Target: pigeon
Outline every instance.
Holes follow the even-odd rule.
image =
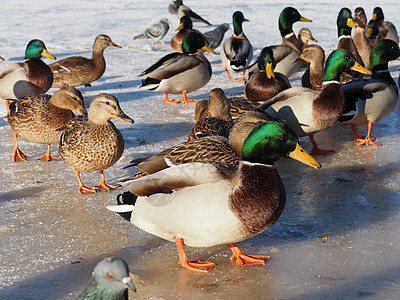
[[[185,15],[188,16],[192,19],[192,22],[202,22],[208,25],[212,25],[212,24],[194,12],[188,7],[184,5],[182,0],[175,0],[169,5],[168,9],[171,14],[176,14],[179,20]]]
[[[218,47],[219,47],[224,37],[225,32],[230,29],[230,27],[228,23],[223,23],[213,30],[203,33],[204,38],[205,37],[208,44],[208,47],[214,50]]]
[[[165,44],[162,40],[162,39],[167,33],[169,29],[169,23],[167,18],[162,18],[158,23],[154,23],[149,27],[141,34],[138,35],[133,38],[134,40],[139,39],[148,39],[152,40],[152,44],[153,44],[157,41],[161,41],[161,42],[164,46]]]
[[[78,296],[77,300],[86,300],[90,299],[105,300],[109,299],[120,300],[128,299],[128,287],[136,293],[136,289],[131,280],[127,263],[122,259],[115,257],[111,257],[103,260],[97,264],[92,274],[92,278],[87,288]]]

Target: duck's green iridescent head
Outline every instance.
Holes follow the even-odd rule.
[[[191,32],[185,36],[182,41],[182,52],[185,54],[195,53],[200,49],[211,52],[212,53],[216,53],[206,45],[206,41],[203,35],[200,34],[196,32]]]
[[[296,8],[291,7],[285,7],[280,14],[278,21],[279,28],[281,35],[281,36],[285,36],[291,33],[293,33],[293,31],[292,27],[294,23],[299,21],[308,22],[312,22],[312,20],[302,17]]]
[[[373,10],[373,14],[371,20],[383,21],[384,19],[384,15],[383,11],[381,7],[375,7]]]
[[[248,21],[250,20],[246,19],[241,11],[235,11],[232,17],[233,19],[234,34],[237,36],[241,34],[243,30],[242,29],[242,24],[244,21]]]
[[[340,10],[337,19],[338,37],[345,36],[351,36],[351,31],[352,27],[355,27],[355,24],[350,9],[349,9],[345,7]]]
[[[192,30],[193,26],[193,23],[190,17],[188,16],[184,16],[180,19],[180,23],[176,31],[181,31],[179,30],[185,29]]]
[[[322,166],[301,148],[298,142],[298,138],[296,134],[286,123],[274,121],[268,121],[258,125],[253,129],[245,140],[242,147],[240,159],[253,163],[272,164],[281,158],[287,157],[289,156],[306,164],[315,168],[319,168]]]
[[[56,59],[53,55],[48,52],[43,41],[36,39],[34,39],[29,42],[26,48],[25,53],[25,59],[38,58],[42,57],[42,56],[53,59]]]
[[[355,59],[352,53],[345,49],[335,49],[329,56],[326,62],[324,72],[324,81],[340,81],[340,77],[341,73],[346,72],[353,70],[353,71],[357,71],[364,74],[371,75],[371,72],[360,65]]]
[[[269,47],[265,47],[261,52],[260,57],[258,61],[258,68],[261,70],[265,70],[265,71],[267,78],[275,78],[274,70],[276,66],[276,62],[274,58],[272,49]]]
[[[394,60],[400,60],[400,50],[398,44],[391,40],[387,39],[383,39],[376,44],[371,51],[370,58],[371,70],[373,71],[384,70],[388,70],[388,62]]]

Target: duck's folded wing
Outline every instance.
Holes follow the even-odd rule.
[[[93,67],[95,63],[91,60],[84,57],[78,56],[72,56],[49,65],[50,69],[54,72],[59,71],[57,72],[63,71],[70,72],[75,71],[79,72],[82,71],[86,71],[88,67]]]
[[[307,88],[299,87],[292,87],[294,88],[287,89],[281,92],[275,96],[267,100],[262,104],[258,107],[261,109],[265,110],[270,106],[275,103],[287,100],[291,98],[296,97],[301,95],[305,95],[310,93],[312,94],[316,94],[320,92],[321,91],[315,91]]]
[[[163,170],[141,178],[126,182],[126,189],[138,196],[145,196],[162,191],[178,189],[187,187],[200,185],[200,184],[217,182],[224,179],[228,176],[233,176],[234,173],[229,171],[229,167],[223,167],[223,164],[215,164],[195,162],[193,163],[172,166]]]
[[[180,53],[172,53],[165,56],[149,68],[140,74],[139,76],[143,76],[145,75],[151,78],[159,80],[166,79],[171,77],[177,74],[193,68],[202,63],[199,59],[192,55],[188,55]]]

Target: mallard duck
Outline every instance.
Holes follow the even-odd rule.
[[[183,16],[188,16],[191,18],[192,22],[202,22],[208,25],[212,25],[212,24],[200,16],[189,8],[188,6],[184,5],[182,0],[175,0],[169,5],[168,9],[171,14],[175,14],[180,20]]]
[[[204,55],[198,52],[199,48],[214,53],[214,51],[206,46],[205,38],[200,34],[192,32],[184,37],[182,45],[183,53],[172,53],[165,56],[153,65],[141,73],[139,76],[148,76],[142,82],[139,88],[147,89],[157,92],[165,93],[164,102],[173,104],[181,102],[178,100],[168,100],[168,93],[177,94],[183,93],[184,103],[190,103],[195,101],[189,101],[186,94],[202,87],[210,80],[212,72],[210,63]]]
[[[129,288],[136,292],[136,289],[132,282],[131,278],[129,276],[129,268],[127,264],[123,259],[115,257],[111,257],[103,260],[97,264],[93,271],[91,280],[87,288],[78,296],[77,300],[100,299],[106,299],[123,300],[127,299],[127,293]]]
[[[245,84],[244,93],[245,97],[249,100],[254,101],[259,101],[271,98],[280,92],[286,89],[291,87],[290,83],[286,76],[280,73],[275,73],[274,70],[276,66],[276,62],[273,56],[273,52],[270,47],[266,47],[262,49],[260,56],[258,60],[258,65],[259,71],[251,74],[249,78]]]
[[[42,94],[48,91],[52,85],[53,79],[53,75],[48,65],[40,59],[42,56],[48,58],[55,59],[55,57],[47,51],[45,44],[41,40],[35,39],[28,42],[25,52],[25,61],[18,63],[12,63],[0,70],[0,100],[6,103],[8,113],[8,100],[15,100],[22,97],[34,94]]]
[[[284,120],[293,128],[299,137],[305,136],[309,136],[313,146],[312,153],[323,153],[334,152],[334,150],[323,150],[318,148],[312,135],[331,126],[338,120],[341,115],[345,105],[345,97],[338,79],[343,71],[355,70],[367,74],[372,74],[355,61],[354,57],[349,50],[341,49],[337,49],[331,53],[326,62],[324,73],[324,80],[322,90],[312,90],[307,88],[299,87],[292,88],[285,90],[261,105],[260,108],[265,110],[272,118]]]
[[[96,37],[93,46],[93,51],[91,59],[80,56],[71,56],[49,65],[53,73],[54,79],[52,87],[60,88],[66,84],[75,87],[83,85],[87,87],[91,87],[91,82],[98,80],[104,73],[106,68],[106,63],[103,54],[105,48],[109,47],[122,48],[122,47],[112,42],[111,37],[101,34]]]
[[[303,28],[299,30],[299,31],[297,39],[298,39],[302,52],[308,46],[308,42],[311,41],[317,43],[315,42],[319,42],[312,36],[311,30],[308,28]]]
[[[392,40],[397,44],[399,44],[399,37],[396,28],[393,23],[384,20],[384,15],[383,11],[381,7],[375,7],[373,10],[373,15],[371,19],[376,21],[378,25],[380,34],[383,38]]]
[[[161,41],[161,42],[164,46],[165,44],[162,40],[163,38],[167,33],[170,27],[169,22],[167,18],[162,18],[160,21],[151,25],[142,33],[133,37],[134,40],[139,39],[148,39],[152,40],[152,44],[155,44],[156,41]]]
[[[307,69],[304,73],[302,77],[302,87],[313,89],[322,89],[324,67],[325,61],[325,54],[324,50],[318,44],[313,44],[306,47],[301,54],[295,61],[302,60],[308,63],[309,65]]]
[[[376,44],[372,50],[370,64],[371,62],[372,78],[370,79],[358,80],[347,83],[342,86],[346,99],[346,107],[339,121],[345,124],[351,124],[354,134],[355,140],[359,141],[358,145],[367,145],[372,144],[378,146],[382,145],[374,142],[375,138],[371,136],[372,125],[387,116],[396,108],[398,101],[398,90],[396,84],[390,74],[388,67],[388,62],[392,60],[400,59],[400,50],[397,44],[391,40],[385,39]],[[356,130],[356,125],[368,125],[368,132],[366,138],[360,138]]]
[[[357,7],[354,11],[354,23],[359,27],[366,28],[367,24],[367,18],[365,12],[365,10],[361,7]]]
[[[362,66],[364,66],[363,60],[362,60],[358,51],[354,43],[351,33],[352,28],[355,26],[350,9],[345,7],[340,10],[338,14],[337,21],[338,37],[339,37],[337,49],[345,49],[351,52],[355,58],[358,63]],[[355,72],[351,72],[348,75],[344,73],[340,81],[343,83],[351,80],[355,78],[361,78],[362,74]]]
[[[379,41],[383,39],[383,38],[379,33],[379,27],[376,21],[374,20],[370,20],[367,25],[367,29],[366,36],[371,47],[374,47]]]
[[[235,81],[243,81],[245,73],[246,68],[252,60],[253,54],[253,48],[250,42],[244,33],[242,27],[243,22],[248,21],[240,10],[233,13],[233,23],[234,33],[229,39],[225,40],[221,46],[220,52],[222,64],[227,75],[229,79],[233,79],[229,72],[243,72],[243,76],[239,79],[235,79]]]
[[[191,19],[187,16],[184,16],[180,19],[180,23],[177,29],[176,28],[177,33],[173,35],[172,39],[171,37],[170,45],[173,51],[176,52],[183,53],[182,49],[182,45],[183,39],[187,34],[191,32],[195,32],[199,34],[201,34],[201,32],[197,30],[193,29],[193,24]]]
[[[218,135],[228,137],[230,129],[232,128],[233,122],[230,112],[230,104],[228,99],[227,99],[223,90],[219,88],[213,88],[209,93],[209,99],[207,105],[208,115],[204,116],[198,120],[189,132],[188,141],[200,138],[205,136]]]
[[[118,99],[109,94],[101,93],[93,99],[88,111],[88,116],[78,116],[69,121],[61,137],[58,148],[59,153],[64,162],[73,168],[79,184],[79,193],[91,192],[95,192],[100,188],[110,190],[118,187],[106,184],[103,171],[112,166],[119,160],[124,150],[124,141],[121,133],[110,120],[113,117],[129,123],[135,122],[131,118],[124,114],[119,105]],[[80,178],[80,172],[92,172],[95,171],[100,171],[100,184],[96,187],[90,187],[84,186]]]
[[[372,48],[370,44],[366,35],[367,20],[364,9],[360,7],[357,7],[354,12],[355,33],[353,39],[354,43],[359,54],[366,69],[370,69],[370,65],[369,58]]]
[[[45,94],[27,96],[19,99],[16,103],[16,110],[10,112],[6,119],[13,131],[15,145],[13,155],[13,161],[18,161],[25,160],[27,156],[19,149],[18,142],[18,135],[29,142],[43,144],[47,144],[47,153],[39,160],[60,160],[50,155],[50,145],[59,142],[62,132],[57,129],[65,126],[75,115],[71,110],[77,111],[81,114],[86,114],[82,95],[79,91],[72,87],[63,87],[52,96]]]
[[[209,247],[222,244],[228,244],[238,265],[263,264],[270,257],[261,255],[246,255],[234,244],[263,232],[276,222],[283,210],[286,200],[284,186],[278,173],[272,163],[280,158],[290,156],[296,159],[298,141],[294,132],[285,123],[269,121],[256,126],[245,141],[241,152],[239,169],[232,169],[222,163],[192,163],[174,166],[148,176],[128,182],[125,189],[139,196],[134,203],[107,207],[111,210],[124,213],[128,220],[143,230],[167,240],[175,242],[178,248],[179,262],[183,267],[195,272],[207,272],[216,264],[206,261],[189,261],[183,245],[194,247]],[[308,162],[316,168],[321,166],[311,157],[307,156]]]
[[[214,30],[208,31],[203,33],[203,35],[206,39],[208,47],[214,50],[220,46],[223,40],[226,31],[230,30],[230,25],[227,23],[223,23],[215,28]]]

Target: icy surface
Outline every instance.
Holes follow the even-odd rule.
[[[215,261],[218,265],[207,275],[194,274],[178,266],[176,245],[143,232],[105,208],[108,204],[114,204],[119,191],[101,192],[94,195],[78,195],[75,175],[63,161],[43,162],[37,160],[45,151],[45,145],[29,144],[21,139],[20,147],[29,157],[27,162],[13,163],[11,159],[13,147],[12,132],[4,120],[0,120],[0,135],[2,172],[0,176],[0,299],[72,299],[87,285],[94,265],[104,257],[116,255],[125,259],[129,264],[137,290],[136,299],[325,299],[398,299],[400,295],[400,160],[399,144],[400,112],[397,106],[396,111],[373,127],[373,134],[384,147],[357,147],[349,126],[337,125],[315,136],[321,147],[336,149],[336,154],[316,157],[324,167],[318,171],[291,160],[282,160],[276,164],[285,184],[288,201],[283,213],[275,225],[260,235],[239,244],[245,253],[272,255],[266,266],[240,267],[229,261],[230,251],[227,245],[205,249],[187,248],[189,258]],[[120,161],[104,173],[111,184],[132,174],[134,169],[122,169],[131,159],[156,153],[167,147],[183,141],[194,122],[194,105],[164,106],[162,94],[139,90],[140,79],[137,75],[171,50],[168,46],[154,45],[145,40],[133,41],[132,37],[162,17],[170,18],[171,28],[164,40],[169,41],[178,25],[176,17],[168,14],[168,1],[15,1],[3,0],[0,9],[0,55],[6,59],[0,67],[22,60],[26,45],[33,37],[42,39],[50,52],[60,59],[74,54],[90,57],[93,41],[101,33],[109,35],[115,43],[126,46],[121,49],[109,48],[105,50],[107,69],[103,77],[88,88],[80,87],[87,105],[100,92],[111,93],[118,98],[124,111],[136,121],[131,125],[115,120],[125,139],[126,149]],[[328,54],[337,45],[336,16],[341,7],[350,5],[348,1],[209,1],[186,1],[186,4],[213,24],[231,23],[231,14],[240,9],[250,21],[244,24],[244,31],[253,44],[256,56],[264,46],[281,43],[276,20],[284,6],[295,6],[304,17],[312,19],[314,23],[295,23],[294,30],[307,26]],[[204,88],[190,94],[190,98],[198,100],[207,98],[210,89],[221,86],[228,95],[243,94],[243,84],[227,80],[219,56],[207,55],[213,67],[213,78]],[[387,19],[399,26],[400,2],[385,0],[379,2]],[[97,185],[98,173],[82,174],[83,181],[88,185]],[[395,61],[389,65],[391,73],[397,83],[399,63]],[[362,3],[369,19],[376,3]],[[300,85],[301,71],[289,79],[294,87]],[[214,28],[195,22],[195,28],[205,32]],[[302,144],[306,150],[312,149],[309,140],[304,138]],[[363,135],[366,131],[366,126],[359,128]],[[56,145],[51,148],[56,155]],[[348,7],[353,11],[356,4]]]

